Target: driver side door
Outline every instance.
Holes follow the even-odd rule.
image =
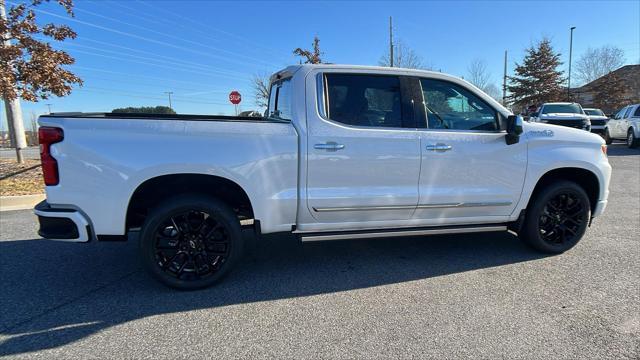
[[[508,146],[505,141],[506,131],[501,130],[501,114],[486,101],[465,86],[445,80],[422,78],[420,84],[422,89],[426,127],[421,132],[421,142],[422,160],[419,187],[420,198],[414,217],[425,220],[434,225],[502,221],[512,214],[519,200],[523,186],[527,164],[527,141],[522,141]]]

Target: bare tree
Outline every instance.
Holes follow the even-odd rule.
[[[477,87],[481,89],[486,92],[486,88],[489,84],[489,80],[491,76],[487,68],[486,60],[478,59],[474,59],[469,65],[467,69],[468,76],[467,80]]]
[[[588,48],[576,62],[575,67],[575,75],[580,84],[585,84],[595,80],[621,67],[625,63],[624,51],[616,46],[606,45],[599,48]]]
[[[502,94],[502,93],[498,86],[492,83],[487,83],[481,90],[494,99],[499,102],[501,102]]]
[[[261,75],[255,74],[252,79],[252,85],[254,93],[255,100],[255,104],[260,108],[265,108],[268,106],[269,94],[269,86],[270,82],[268,76],[263,74]]]
[[[301,48],[297,48],[293,51],[294,55],[300,56],[305,58],[304,64],[318,64],[322,63],[321,56],[324,54],[320,50],[319,43],[319,39],[316,35],[312,44],[313,48],[312,50],[305,50]]]
[[[413,69],[432,70],[433,68],[432,64],[425,63],[422,57],[411,48],[405,44],[402,40],[397,39],[394,48],[394,62],[393,60],[394,67],[408,68]],[[388,48],[383,56],[380,57],[378,64],[381,66],[389,67],[391,63],[390,60],[390,52]]]
[[[19,98],[29,101],[36,101],[47,98],[51,95],[64,96],[69,94],[74,84],[82,84],[82,80],[61,66],[74,64],[75,60],[66,52],[53,49],[49,42],[41,41],[40,38],[47,37],[57,41],[76,38],[76,34],[69,26],[52,24],[39,25],[36,21],[36,14],[33,8],[50,0],[32,0],[12,5],[6,18],[0,18],[0,36],[2,37],[0,47],[0,93],[6,102]],[[68,15],[73,17],[73,0],[56,0],[64,8]],[[6,0],[0,0],[0,5],[4,9]]]

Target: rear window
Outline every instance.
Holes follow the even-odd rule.
[[[291,101],[291,85],[290,80],[282,80],[272,84],[270,92],[268,111],[268,117],[283,120],[292,120]]]
[[[579,104],[549,104],[548,105],[544,105],[542,110],[542,114],[561,113],[582,114],[582,110]]]
[[[353,126],[382,127],[402,127],[402,121],[403,117],[400,84],[399,78],[395,76],[362,75],[354,74],[325,74],[327,105],[327,117],[334,121]]]
[[[585,109],[584,111],[587,115],[596,116],[605,116],[603,112],[601,110],[597,109]]]

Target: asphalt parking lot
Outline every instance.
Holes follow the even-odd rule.
[[[610,147],[610,160],[614,168],[607,212],[593,224],[580,244],[561,256],[544,256],[530,250],[512,235],[505,233],[329,242],[300,245],[289,238],[266,238],[245,260],[241,266],[216,287],[196,292],[177,292],[159,285],[140,268],[136,242],[72,244],[40,240],[36,233],[36,220],[29,210],[0,213],[0,356],[35,358],[178,358],[191,357],[242,358],[265,357],[292,358],[450,358],[469,357],[492,358],[640,358],[640,152],[618,144]]]

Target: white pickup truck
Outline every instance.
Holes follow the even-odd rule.
[[[272,76],[267,118],[252,118],[187,115],[82,114],[56,114],[39,117],[39,131],[47,200],[36,206],[41,237],[78,242],[126,239],[130,232],[139,231],[141,257],[148,270],[164,284],[181,289],[201,288],[217,281],[236,263],[243,250],[242,228],[252,228],[259,233],[293,232],[303,241],[503,231],[512,231],[538,251],[561,253],[578,243],[593,219],[606,209],[610,171],[603,138],[585,131],[537,123],[526,123],[468,82],[442,73],[394,68],[324,65],[293,65]]]

